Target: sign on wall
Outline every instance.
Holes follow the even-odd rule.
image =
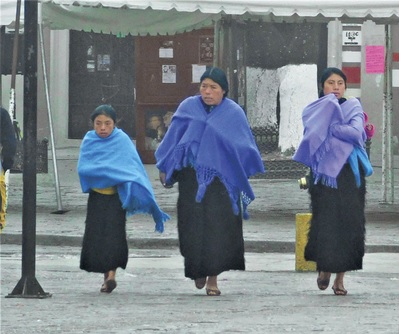
[[[342,33],[342,45],[351,46],[363,45],[362,44],[362,34],[361,30],[356,30],[356,26],[355,29],[347,30],[343,30]]]
[[[383,45],[367,45],[366,48],[366,73],[371,73],[380,74],[384,73],[385,65],[385,49]]]

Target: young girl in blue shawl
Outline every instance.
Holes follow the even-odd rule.
[[[305,253],[306,260],[317,262],[318,273],[317,283],[320,290],[325,290],[329,285],[331,273],[337,273],[332,288],[336,295],[346,295],[347,291],[344,286],[344,275],[346,271],[362,269],[362,263],[365,246],[365,213],[364,215],[366,185],[365,176],[371,175],[372,168],[364,148],[366,138],[365,129],[364,114],[360,102],[355,98],[347,99],[342,96],[345,94],[347,77],[339,68],[326,68],[321,77],[322,90],[319,99],[307,106],[303,112],[304,136],[293,159],[310,167],[311,173],[311,181],[309,187],[311,199],[312,216]]]
[[[89,131],[82,141],[78,163],[78,172],[83,192],[89,193],[87,212],[80,263],[80,268],[89,272],[98,272],[104,274],[104,281],[100,291],[108,293],[112,292],[116,285],[115,275],[118,267],[125,269],[128,261],[128,248],[126,236],[126,215],[141,213],[151,214],[155,222],[155,229],[163,233],[163,223],[170,217],[160,210],[155,200],[152,187],[144,167],[133,143],[126,133],[115,127],[116,117],[115,110],[109,105],[101,105],[91,114],[91,119],[94,124],[94,130]]]
[[[185,276],[194,280],[196,288],[201,289],[205,286],[207,295],[216,296],[221,294],[217,282],[217,276],[224,271],[233,270],[245,270],[242,217],[247,218],[247,206],[255,198],[248,180],[251,175],[264,171],[263,163],[244,112],[238,104],[226,97],[228,90],[227,78],[221,69],[212,67],[205,71],[200,80],[200,95],[187,98],[179,106],[173,117],[169,128],[163,140],[155,153],[161,181],[166,188],[178,181],[179,195],[177,206],[179,243],[185,266]]]

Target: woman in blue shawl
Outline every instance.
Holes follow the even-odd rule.
[[[144,167],[133,143],[126,133],[115,127],[116,117],[115,110],[109,105],[100,105],[91,115],[91,119],[94,125],[94,130],[89,131],[84,137],[81,145],[78,163],[78,172],[83,192],[89,193],[87,212],[80,263],[80,268],[89,272],[98,272],[104,274],[104,281],[100,291],[110,293],[116,286],[115,275],[118,267],[125,269],[128,261],[128,248],[126,236],[126,215],[141,213],[151,214],[155,222],[155,229],[163,233],[163,223],[170,217],[160,210],[155,200],[152,187]]]
[[[303,112],[304,136],[293,159],[310,167],[311,173],[309,188],[311,200],[312,216],[305,253],[306,260],[317,262],[318,273],[317,283],[320,290],[325,290],[329,285],[331,273],[337,273],[332,288],[336,295],[346,295],[347,291],[344,286],[344,275],[346,271],[362,269],[362,263],[365,245],[365,216],[364,212],[366,187],[365,176],[371,175],[372,168],[364,148],[366,137],[364,126],[364,114],[360,102],[355,98],[347,99],[342,96],[345,94],[347,77],[339,68],[328,68],[322,73],[320,98],[306,107]]]
[[[227,98],[228,84],[225,74],[221,69],[213,67],[206,70],[200,80],[200,96],[192,96],[182,102],[173,116],[170,126],[163,140],[155,153],[161,181],[166,188],[178,182],[179,196],[177,206],[179,243],[181,252],[185,261],[185,276],[194,280],[196,288],[201,289],[206,285],[206,294],[212,296],[217,296],[221,293],[217,284],[217,276],[224,271],[233,270],[245,270],[242,217],[247,218],[247,206],[255,198],[248,180],[251,175],[264,171],[262,161],[244,112],[238,104]]]

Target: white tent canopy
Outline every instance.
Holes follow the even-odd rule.
[[[328,21],[337,18],[343,21],[365,20],[369,19],[379,23],[399,23],[399,0],[393,0],[337,0],[333,1],[319,0],[178,0],[171,1],[161,0],[154,1],[142,0],[39,0],[42,5],[42,23],[53,29],[69,29],[119,34],[143,35],[172,34],[192,30],[211,25],[223,15],[234,15],[239,16],[243,19],[261,19],[265,21],[283,21],[287,22],[310,21]],[[17,0],[0,0],[0,25],[8,25],[15,20],[16,6]],[[24,0],[22,0],[21,13],[21,19],[23,19]]]
[[[337,18],[343,20],[364,20],[368,19],[382,23],[399,22],[399,0],[355,0],[351,1],[343,0],[328,1],[316,0],[218,0],[178,0],[170,1],[160,0],[156,1],[140,0],[42,0],[43,23],[53,29],[70,29],[99,32],[114,33],[129,33],[133,35],[141,35],[172,34],[196,29],[210,25],[224,15],[236,15],[244,19],[252,19],[263,18],[261,20],[294,22],[303,20],[312,21],[328,21]]]
[[[1,0],[0,3],[0,26],[7,26],[11,24],[15,21],[16,17],[17,0]],[[23,1],[21,5],[20,19],[22,20],[24,15],[24,10]]]

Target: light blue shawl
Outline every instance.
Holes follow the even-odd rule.
[[[163,232],[164,228],[164,222],[170,218],[168,215],[161,210],[156,202],[152,186],[145,169],[134,145],[130,138],[122,130],[115,128],[109,137],[103,138],[99,137],[94,130],[89,131],[83,139],[80,150],[80,154],[78,162],[78,170],[82,191],[86,193],[90,192],[90,189],[97,188],[103,189],[109,187],[116,186],[123,207],[127,212],[128,216],[139,213],[146,213],[151,214],[156,224],[155,229],[159,232]]]

